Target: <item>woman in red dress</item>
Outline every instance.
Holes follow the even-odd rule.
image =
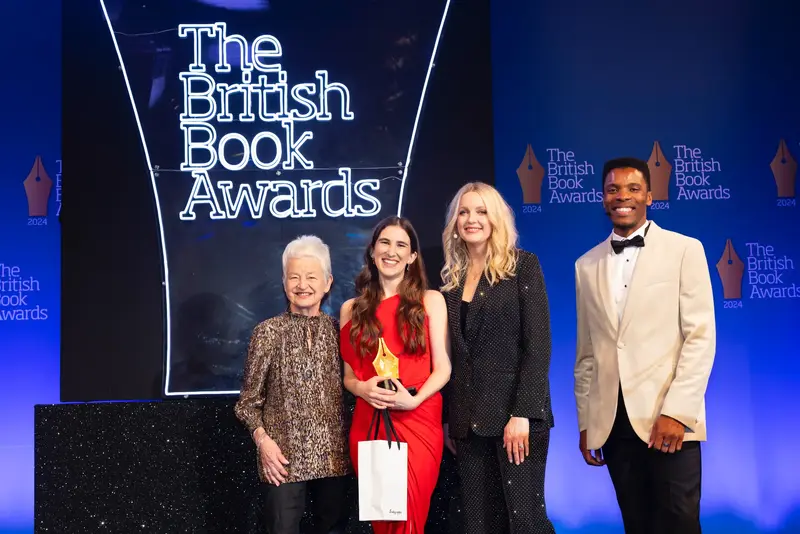
[[[345,365],[344,385],[357,399],[349,438],[350,454],[358,476],[358,443],[366,440],[374,411],[388,409],[400,440],[408,445],[408,508],[407,521],[379,521],[371,523],[375,534],[423,534],[430,506],[430,500],[437,482],[443,451],[442,398],[439,392],[449,379],[450,367],[446,303],[440,292],[427,290],[427,281],[416,233],[408,220],[400,217],[389,217],[377,225],[365,255],[365,266],[356,279],[356,297],[344,303],[341,310],[341,350]],[[392,379],[396,392],[380,387],[381,379],[372,365],[382,340],[399,361],[399,380]],[[386,439],[385,430],[381,427],[378,439]]]

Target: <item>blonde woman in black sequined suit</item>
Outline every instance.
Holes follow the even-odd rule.
[[[283,253],[284,288],[289,302],[289,311],[256,325],[251,339],[240,397],[235,407],[235,414],[248,428],[256,444],[259,474],[262,482],[264,518],[268,534],[300,534],[300,522],[305,510],[307,491],[313,495],[314,508],[311,512],[314,532],[326,534],[347,520],[345,501],[348,475],[352,470],[348,455],[342,380],[342,367],[338,346],[339,333],[337,321],[320,311],[320,304],[332,285],[331,265],[328,247],[316,236],[303,236],[290,243]]]
[[[447,446],[456,456],[463,497],[463,523],[466,534],[553,533],[554,529],[546,513],[544,485],[550,430],[553,425],[549,381],[551,346],[548,300],[541,267],[535,255],[517,248],[517,236],[512,211],[495,189],[483,183],[471,183],[462,187],[450,204],[443,236],[445,266],[442,271],[452,347],[452,376],[445,393]]]

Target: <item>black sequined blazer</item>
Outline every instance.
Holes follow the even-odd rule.
[[[463,279],[459,287],[443,293],[447,302],[451,344],[452,372],[450,381],[445,391],[445,419],[449,424],[450,437],[465,440],[470,430],[483,437],[501,436],[511,416],[530,418],[531,432],[548,429],[553,426],[549,380],[551,341],[549,305],[541,266],[535,254],[520,250],[515,275],[491,286],[485,276],[479,281],[466,318],[466,336],[462,331],[461,314]]]

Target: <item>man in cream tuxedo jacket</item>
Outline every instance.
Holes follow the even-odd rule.
[[[707,440],[704,397],[715,354],[716,335],[714,305],[709,270],[702,244],[698,240],[663,229],[647,218],[646,209],[652,202],[648,164],[632,158],[619,158],[604,165],[604,207],[614,226],[613,234],[576,261],[577,325],[577,355],[574,373],[580,435],[580,449],[588,465],[607,465],[614,486],[627,534],[700,534],[699,514],[701,473],[700,442]]]

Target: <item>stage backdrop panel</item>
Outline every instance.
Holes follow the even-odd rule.
[[[401,180],[407,170],[401,214],[410,218],[418,231],[429,276],[435,286],[441,262],[441,228],[448,201],[464,181],[476,177],[493,183],[492,128],[488,0],[453,0],[445,14],[446,2],[350,2],[330,4],[316,0],[141,2],[113,0],[64,4],[64,130],[86,133],[64,137],[63,156],[82,171],[78,180],[67,181],[68,194],[91,208],[63,212],[64,309],[61,396],[62,402],[161,398],[163,356],[169,351],[170,384],[211,393],[238,390],[247,343],[254,324],[286,309],[280,281],[280,254],[287,241],[304,232],[320,233],[331,244],[335,288],[325,310],[338,314],[339,303],[352,296],[354,272],[360,267],[371,223],[398,211]],[[240,120],[241,109],[231,113],[234,121],[183,120],[199,144],[202,129],[215,128],[218,149],[224,134],[259,137],[257,156],[264,160],[273,133],[281,140],[291,122],[295,135],[314,134],[295,151],[314,162],[314,169],[304,169],[294,157],[295,169],[259,170],[254,162],[240,171],[228,171],[221,162],[208,172],[221,210],[227,199],[245,198],[236,219],[211,219],[209,203],[192,203],[195,220],[180,218],[196,183],[191,173],[178,170],[186,156],[180,118],[186,108],[184,80],[192,83],[191,93],[208,89],[193,70],[193,37],[179,37],[179,23],[224,22],[228,39],[238,34],[263,48],[272,36],[282,45],[281,69],[287,77],[268,98],[267,106],[281,105],[280,92],[301,82],[317,92],[323,70],[327,72],[327,101],[332,120],[261,120],[257,98],[252,95],[254,122]],[[278,196],[308,180],[328,184],[334,209],[343,208],[341,166],[351,168],[351,185],[380,178],[380,190],[365,193],[381,195],[381,213],[371,217],[328,217],[320,203],[320,188],[312,190],[316,217],[274,217],[268,205]],[[244,83],[233,55],[225,57],[233,72],[216,72],[212,40],[201,31],[202,57],[219,95],[227,83]],[[352,120],[341,119],[343,87],[347,89]],[[198,114],[209,101],[198,95],[189,106]],[[263,190],[276,180],[289,182],[279,192]],[[237,38],[225,48],[233,54],[241,45]],[[207,152],[198,148],[191,155],[198,163]],[[424,86],[434,47],[437,59]],[[250,78],[271,77],[252,68]],[[417,116],[411,162],[407,158]],[[353,209],[368,205],[353,197]],[[252,192],[261,208],[248,203]],[[237,95],[229,94],[231,107],[237,105]],[[301,107],[292,97],[289,110]],[[280,212],[288,199],[272,207]],[[89,338],[95,350],[85,350]]]
[[[554,345],[551,375],[556,423],[551,443],[547,485],[548,509],[562,532],[603,532],[603,525],[619,530],[621,521],[607,470],[587,467],[579,455],[572,372],[575,355],[574,260],[607,236],[611,230],[601,204],[602,162],[617,156],[635,156],[651,162],[654,202],[648,215],[660,225],[702,240],[714,286],[718,332],[717,359],[708,389],[709,442],[704,448],[702,517],[705,532],[796,532],[800,527],[800,479],[796,475],[796,444],[800,438],[794,406],[800,379],[797,339],[800,310],[800,212],[795,190],[796,161],[800,154],[800,44],[793,2],[664,2],[633,6],[629,3],[529,2],[505,0],[492,3],[493,102],[495,117],[496,183],[516,212],[523,247],[540,255],[550,296]]]
[[[352,293],[351,281],[362,267],[362,253],[377,221],[401,213],[424,101],[451,2],[444,0],[330,2],[326,0],[258,2],[101,2],[130,96],[149,173],[140,179],[152,181],[160,239],[165,323],[165,395],[237,394],[247,344],[255,324],[286,309],[281,280],[281,252],[286,243],[300,234],[316,234],[330,245],[338,281],[324,310],[333,314]]]
[[[0,37],[0,48],[5,51],[0,88],[2,141],[0,153],[0,532],[31,532],[33,521],[33,404],[58,401],[60,309],[60,223],[62,162],[60,149],[61,123],[60,1],[37,1],[33,2],[3,2],[0,6],[0,19],[5,22]]]

